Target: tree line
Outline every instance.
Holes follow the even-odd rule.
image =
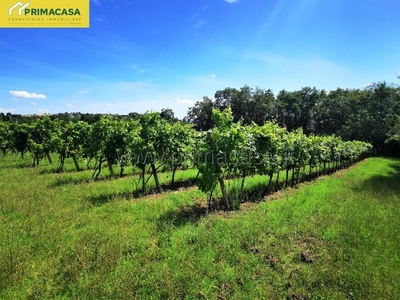
[[[189,110],[185,120],[193,124],[197,130],[207,130],[215,126],[212,117],[212,110],[217,109],[221,111],[228,107],[232,109],[234,122],[242,120],[243,124],[250,124],[254,122],[260,126],[267,121],[273,121],[290,131],[301,128],[305,134],[324,135],[330,135],[335,134],[345,140],[359,140],[371,143],[377,153],[400,154],[400,144],[393,138],[398,132],[400,113],[400,86],[390,85],[384,82],[370,85],[363,89],[338,89],[330,91],[307,87],[297,91],[290,91],[282,90],[275,96],[272,91],[256,87],[252,88],[245,86],[239,89],[227,88],[215,92],[214,99],[205,96],[202,101],[198,101]]]
[[[301,128],[305,134],[324,135],[336,135],[345,140],[358,140],[368,142],[372,144],[376,153],[383,154],[400,155],[399,129],[400,125],[400,86],[383,82],[370,85],[363,89],[339,89],[328,91],[309,87],[305,87],[297,91],[290,91],[282,90],[275,96],[272,91],[257,87],[253,88],[246,85],[240,89],[228,88],[216,92],[213,99],[206,96],[189,109],[182,122],[191,124],[199,131],[212,129],[215,125],[212,119],[212,109],[222,111],[230,106],[235,122],[242,121],[245,125],[253,123],[261,125],[268,121],[274,122],[290,131]],[[62,113],[49,115],[51,120],[71,121],[76,122],[81,121],[91,124],[98,122],[105,114],[77,113]],[[34,122],[37,116],[30,116],[7,113],[0,113],[0,121],[26,123]],[[160,118],[170,122],[178,122],[172,109],[165,108],[160,111]],[[115,118],[140,120],[142,114],[132,112],[126,115],[115,115]]]
[[[101,113],[92,113],[70,112],[63,112],[65,113],[49,114],[45,114],[52,120],[58,120],[66,122],[72,121],[75,122],[82,121],[87,123],[92,124],[98,121],[102,117],[107,114]],[[6,113],[0,112],[0,121],[7,122],[30,123],[35,121],[40,115],[33,114],[29,115],[13,114],[10,112]],[[179,121],[179,119],[175,117],[173,110],[169,108],[163,108],[160,113],[160,117],[171,122]],[[139,119],[141,115],[140,113],[132,112],[125,115],[114,114],[115,117],[121,119]]]

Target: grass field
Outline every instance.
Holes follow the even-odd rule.
[[[263,203],[244,203],[239,211],[204,214],[204,195],[194,187],[128,200],[125,193],[134,189],[136,180],[131,176],[113,180],[90,181],[91,172],[54,174],[52,166],[45,164],[34,169],[30,167],[30,158],[23,161],[8,156],[0,159],[0,299],[231,299],[400,299],[400,160],[385,158],[370,158],[350,168],[291,189],[270,195]],[[265,178],[256,176],[246,180],[246,188],[250,189],[265,182]],[[185,181],[196,176],[196,172],[181,172],[177,180]],[[167,172],[163,181],[169,181]],[[66,168],[72,171],[72,165]]]

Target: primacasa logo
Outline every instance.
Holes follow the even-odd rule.
[[[89,27],[89,0],[32,0],[28,2],[11,0],[0,0],[0,27],[81,27]]]
[[[18,10],[18,15],[21,16],[23,9],[24,9],[30,5],[30,2],[26,3],[25,5],[20,2],[18,2],[9,9],[9,16],[13,16],[12,15],[13,10],[19,7],[21,7]]]
[[[9,15],[12,16],[12,14],[13,10],[19,7],[18,11],[18,15],[21,16],[23,11],[23,15],[28,16],[44,16],[42,15],[49,16],[74,16],[81,15],[79,8],[49,8],[51,9],[45,8],[27,8],[30,4],[30,2],[24,4],[20,2],[18,2],[9,9]]]

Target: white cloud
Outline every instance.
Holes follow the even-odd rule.
[[[204,5],[206,6],[203,6],[201,10],[195,13],[190,17],[186,20],[192,21],[190,20],[196,20],[202,12],[208,9],[209,7],[209,5]]]
[[[231,4],[235,3],[238,3],[240,1],[238,0],[226,0],[224,1]]]
[[[69,107],[73,107],[73,105],[69,104],[66,105]]]
[[[361,86],[363,87],[361,88],[367,89],[373,86],[373,83],[369,83]]]
[[[36,106],[38,104],[35,102],[33,102],[32,105]]]
[[[43,94],[30,93],[26,91],[16,91],[10,90],[9,93],[14,97],[20,98],[33,99],[47,99],[47,97]]]
[[[84,95],[85,95],[89,92],[88,91],[84,90],[79,90],[78,89],[77,94]]]
[[[175,99],[177,100],[177,104],[182,105],[188,105],[188,106],[196,104],[195,103],[195,101],[188,99],[183,99],[177,98],[179,99]]]
[[[192,26],[195,28],[200,28],[208,23],[206,22],[208,21],[203,20],[199,20]]]
[[[134,64],[133,66],[132,64],[132,68],[135,70],[140,74],[142,74],[146,72],[146,69],[145,68],[141,68],[138,64]]]
[[[108,103],[106,105],[109,107],[113,107],[113,105]]]
[[[277,92],[282,89],[289,90],[297,90],[307,86],[316,87],[320,89],[335,89],[339,86],[343,87],[354,88],[358,87],[365,82],[365,78],[372,76],[368,74],[362,74],[349,66],[336,63],[323,57],[298,55],[286,56],[278,53],[266,52],[247,52],[242,56],[249,61],[249,67],[241,67],[240,70],[243,78],[252,78],[252,85],[265,87],[265,82],[268,82],[268,87]],[[353,82],[351,87],[349,82]],[[361,79],[364,82],[360,83]]]
[[[264,63],[272,70],[285,73],[285,74],[289,73],[293,76],[304,78],[304,76],[315,78],[321,77],[325,77],[333,72],[338,73],[345,73],[347,70],[331,61],[327,60],[323,58],[314,57],[310,58],[302,58],[286,57],[280,54],[275,53],[261,52],[249,52],[244,55],[246,59],[259,61]]]
[[[215,78],[217,76],[214,74],[210,74],[209,77],[211,78]]]
[[[38,112],[41,113],[46,113],[50,111],[47,109],[39,109]]]
[[[10,111],[10,113],[15,111],[15,109],[6,109],[0,108],[0,112],[5,113],[9,113]]]

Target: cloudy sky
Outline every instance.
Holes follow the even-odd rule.
[[[186,0],[92,0],[90,4],[90,29],[0,29],[0,111],[24,114],[70,112],[93,112],[126,114],[132,112],[159,111],[163,108],[172,108],[178,117],[183,117],[189,107],[204,96],[212,97],[217,90],[229,87],[239,88],[246,85],[271,89],[276,93],[283,89],[294,90],[308,85],[321,89],[360,88],[369,83],[381,81],[398,82],[396,74],[400,74],[400,1],[396,0],[211,0],[190,1]]]

